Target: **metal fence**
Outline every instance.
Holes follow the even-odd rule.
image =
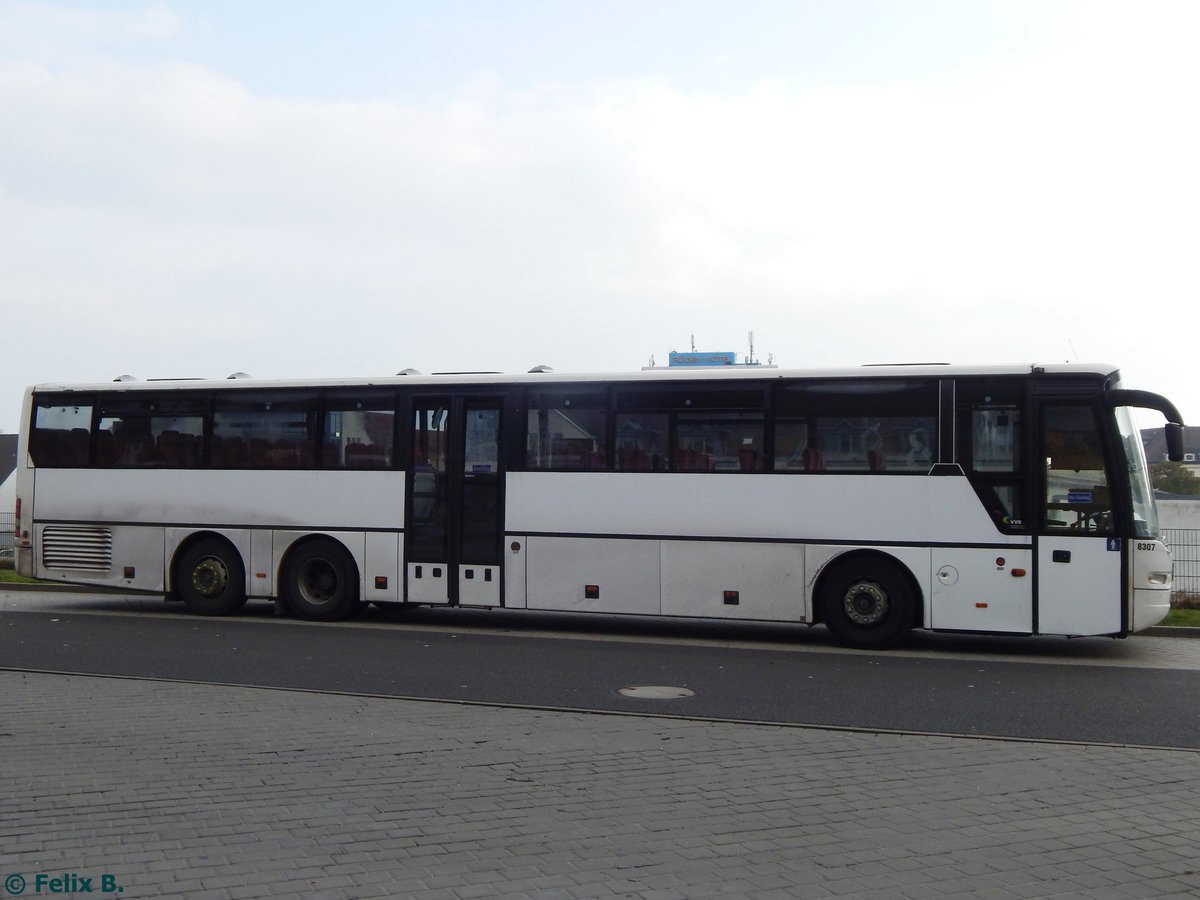
[[[14,544],[15,512],[0,512],[0,551],[13,547]]]
[[[1174,586],[1173,598],[1178,601],[1186,594],[1200,601],[1200,529],[1163,529],[1164,537],[1172,551]]]

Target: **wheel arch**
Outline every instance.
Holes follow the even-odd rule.
[[[363,573],[364,569],[363,548],[355,546],[345,540],[343,535],[327,532],[309,532],[296,536],[278,556],[275,562],[274,582],[277,587],[276,594],[280,596],[284,594],[284,580],[289,562],[299,551],[314,544],[330,543],[340,548],[353,565],[357,583],[357,590],[360,600],[364,599],[364,586]]]
[[[812,593],[813,622],[819,623],[824,621],[823,606],[821,600],[828,589],[832,573],[843,565],[868,561],[884,564],[896,570],[905,581],[914,598],[913,620],[910,624],[913,629],[923,627],[926,604],[925,590],[911,566],[898,556],[876,548],[856,548],[833,555],[822,564],[817,574]]]
[[[170,560],[165,572],[166,584],[166,591],[171,594],[177,594],[178,567],[181,559],[190,548],[203,541],[211,539],[220,541],[227,545],[231,550],[241,561],[244,573],[248,573],[249,569],[246,556],[239,544],[221,531],[206,529],[192,532],[176,543],[171,554]]]

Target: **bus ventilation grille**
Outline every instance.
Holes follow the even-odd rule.
[[[42,533],[42,565],[49,569],[63,569],[105,571],[112,567],[112,535],[110,529],[84,526],[47,526]]]

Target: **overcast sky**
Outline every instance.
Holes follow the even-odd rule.
[[[20,392],[30,382],[185,376],[325,377],[456,370],[629,371],[688,347],[744,353],[752,330],[759,358],[792,368],[919,360],[968,363],[1115,362],[1130,386],[1166,393],[1200,425],[1196,354],[1200,279],[1200,2],[804,0],[528,0],[304,3],[300,0],[0,3],[0,431],[18,431]]]

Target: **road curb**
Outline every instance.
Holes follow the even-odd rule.
[[[1200,628],[1195,627],[1177,626],[1154,626],[1142,632],[1137,633],[1141,635],[1175,637],[1195,638],[1200,637]]]

